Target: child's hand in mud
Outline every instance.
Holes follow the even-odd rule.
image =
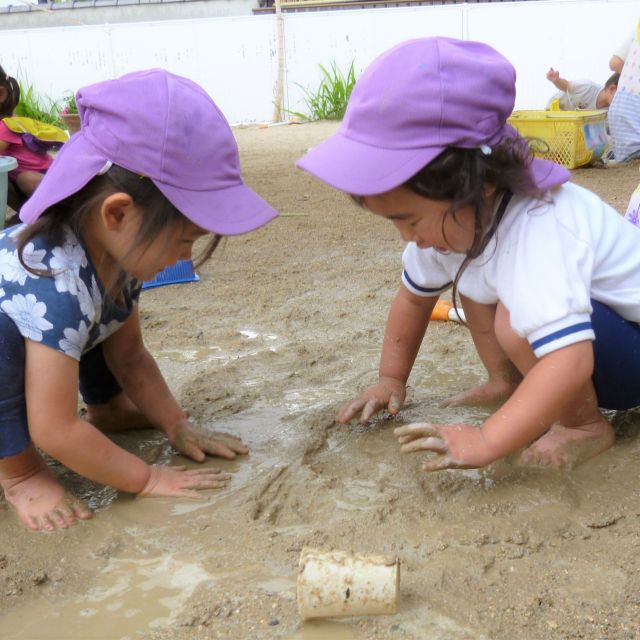
[[[178,422],[173,433],[169,438],[170,444],[181,453],[198,462],[205,461],[206,455],[217,456],[228,459],[234,459],[237,454],[247,454],[250,449],[236,436],[222,432],[211,431],[195,425],[186,418]]]
[[[406,396],[406,387],[402,381],[388,377],[380,377],[378,383],[370,387],[357,398],[340,409],[335,420],[340,423],[346,423],[353,419],[361,411],[360,422],[364,424],[381,409],[387,409],[392,415],[396,415],[402,406]]]
[[[208,489],[220,488],[226,486],[231,476],[227,473],[223,473],[218,469],[194,469],[188,470],[184,467],[152,466],[150,476],[144,488],[137,495],[141,497],[181,497],[193,499],[203,499],[198,491]]]
[[[481,428],[463,424],[451,425],[420,423],[415,423],[393,429],[395,434],[401,446],[401,453],[409,453],[426,451],[438,454],[436,457],[422,464],[422,470],[428,472],[449,469],[482,467],[492,462],[496,459],[485,439]]]

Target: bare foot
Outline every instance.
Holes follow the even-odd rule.
[[[513,393],[521,380],[502,380],[502,379],[487,382],[477,387],[472,388],[445,400],[440,405],[441,407],[474,406],[484,406],[502,402],[508,399]]]
[[[124,431],[155,428],[153,426],[138,409],[135,405],[124,393],[120,393],[108,402],[103,404],[99,404],[87,405],[85,419],[103,432],[120,432]]]
[[[2,484],[7,501],[13,506],[22,522],[34,531],[50,531],[67,528],[76,523],[78,519],[84,520],[92,518],[92,512],[79,500],[70,493],[66,492],[43,462],[44,466],[23,477],[11,479],[3,479]]]
[[[611,447],[615,438],[612,427],[601,414],[598,419],[581,426],[568,428],[556,423],[542,436],[523,451],[517,460],[522,464],[529,466],[544,466],[560,468],[571,468],[600,453]]]

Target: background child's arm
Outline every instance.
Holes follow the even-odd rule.
[[[406,391],[405,386],[421,344],[433,309],[439,297],[425,297],[417,296],[401,285],[392,303],[387,322],[380,363],[378,383],[367,389],[359,398],[349,403],[339,411],[337,418],[338,422],[347,422],[361,412],[361,422],[365,422],[381,409],[386,408],[394,415],[398,412],[404,402]]]
[[[519,372],[499,344],[495,332],[495,323],[496,305],[483,304],[475,302],[467,297],[460,296],[461,301],[467,323],[478,354],[488,374],[488,382],[461,393],[441,403],[444,407],[474,404],[486,404],[504,400],[512,394],[522,378]]]
[[[567,92],[569,88],[569,81],[561,77],[558,71],[550,68],[546,76],[549,81],[560,91]]]
[[[26,340],[26,361],[25,388],[30,437],[39,448],[71,469],[92,480],[124,491],[146,495],[155,495],[197,497],[194,489],[214,488],[225,483],[227,479],[210,470],[201,473],[166,467],[151,467],[139,458],[117,446],[91,424],[80,419],[77,414],[78,380],[78,363],[71,358],[43,344]]]
[[[136,307],[125,324],[104,342],[103,347],[104,354],[110,369],[128,396],[151,423],[166,434],[171,444],[182,453],[197,461],[203,461],[207,454],[232,459],[238,453],[247,453],[248,449],[239,438],[232,435],[200,428],[190,422],[187,414],[178,404],[165,381],[155,360],[145,347],[143,342],[138,311]]]
[[[403,452],[429,451],[437,453],[437,457],[425,463],[422,469],[429,471],[451,468],[468,468],[484,466],[521,448],[545,433],[589,382],[593,371],[593,350],[591,341],[585,341],[562,348],[543,357],[531,368],[509,400],[485,422],[481,428],[468,425],[415,424],[397,428],[394,433],[398,436]]]

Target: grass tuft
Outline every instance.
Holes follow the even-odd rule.
[[[353,60],[345,74],[337,66],[335,62],[331,62],[330,69],[319,64],[323,76],[319,86],[316,90],[307,89],[299,85],[303,90],[308,113],[296,112],[289,112],[294,116],[311,121],[320,120],[339,120],[343,118],[350,95],[356,80]]]
[[[60,106],[58,102],[46,96],[43,96],[37,93],[32,85],[27,83],[23,78],[17,78],[20,89],[20,101],[17,106],[15,112],[16,116],[28,117],[43,122],[59,126],[61,124],[59,116]]]

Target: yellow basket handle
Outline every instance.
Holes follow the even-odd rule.
[[[559,111],[561,110],[560,105],[560,100],[561,99],[557,98],[553,100],[552,100],[549,106],[549,110],[554,111]]]

